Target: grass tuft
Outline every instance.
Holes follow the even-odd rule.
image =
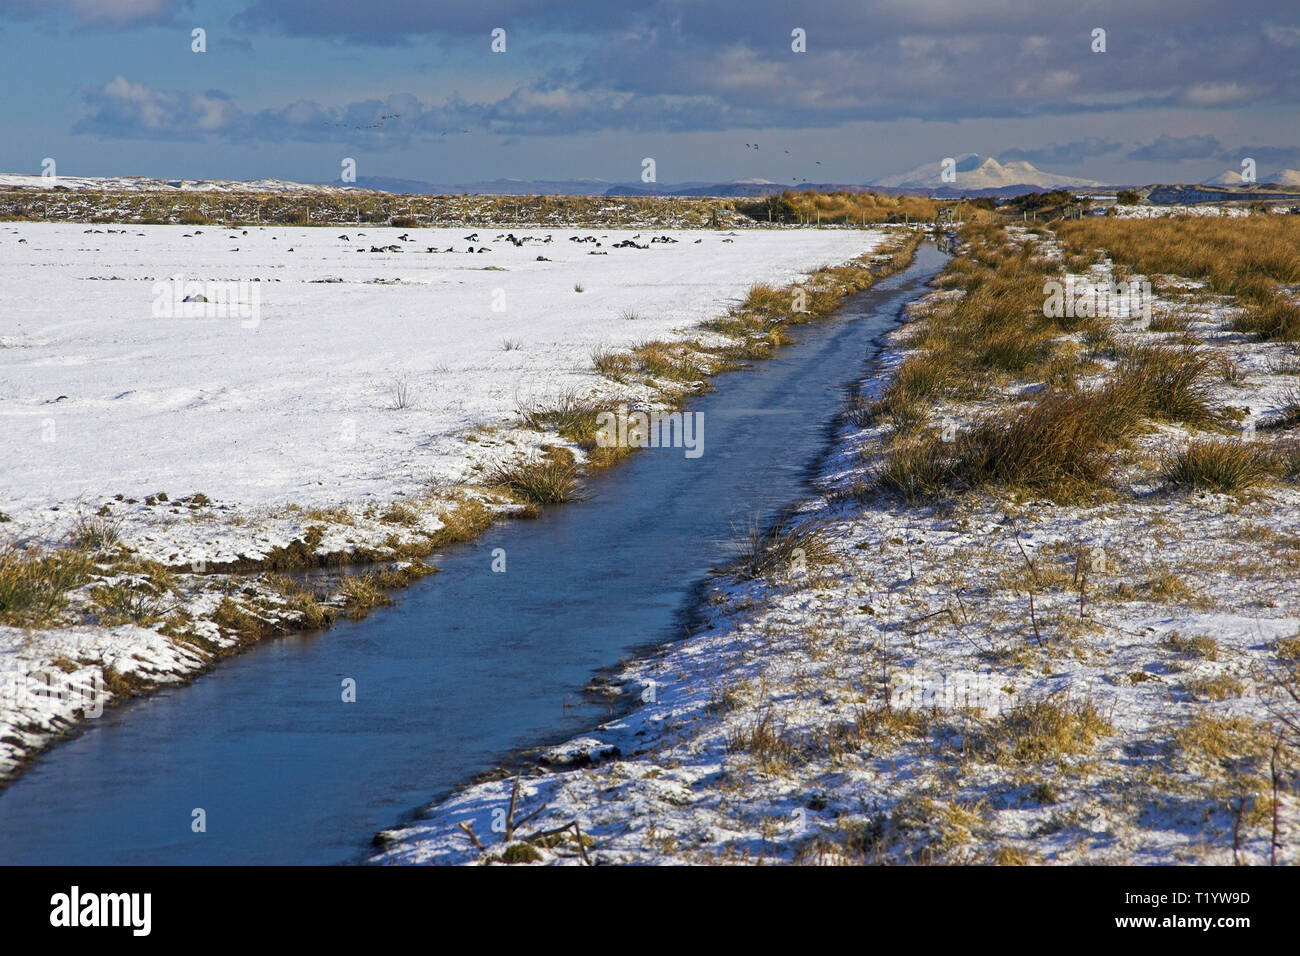
[[[1230,494],[1242,492],[1264,481],[1278,471],[1277,458],[1262,446],[1245,442],[1199,439],[1165,457],[1160,474],[1165,481],[1174,486]]]

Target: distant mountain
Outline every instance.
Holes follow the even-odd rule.
[[[1056,174],[1040,170],[1025,160],[1002,163],[993,158],[971,153],[955,157],[955,182],[944,182],[942,162],[927,163],[903,173],[875,180],[871,185],[894,189],[949,190],[967,192],[979,190],[1000,190],[1016,187],[1031,187],[1039,189],[1086,187],[1097,187],[1104,184],[1093,180]]]
[[[1300,186],[1300,170],[1282,169],[1271,174],[1258,177],[1257,182],[1261,184],[1272,184],[1284,186]],[[1215,186],[1233,186],[1246,185],[1246,181],[1239,172],[1233,169],[1228,169],[1216,176],[1203,181],[1200,185]]]
[[[741,198],[759,198],[781,192],[791,187],[769,180],[752,178],[721,183],[695,182],[672,184],[619,184],[611,187],[603,194],[611,196],[707,196]],[[843,190],[861,190],[861,186],[825,185],[816,187],[826,191]],[[804,189],[812,188],[810,184],[802,184],[796,188]]]
[[[457,195],[470,194],[493,195],[601,195],[611,188],[611,181],[595,179],[565,180],[561,181],[506,179],[444,184],[418,180],[384,177],[359,177],[356,184],[360,188],[403,194]]]
[[[1218,186],[1235,185],[1242,185],[1245,181],[1242,175],[1237,171],[1233,169],[1228,169],[1216,176],[1203,181],[1200,185],[1214,185]]]
[[[1006,198],[1053,187],[1094,188],[1102,185],[1092,181],[1044,173],[1025,162],[1000,163],[970,155],[958,162],[956,183],[942,183],[938,163],[869,184],[806,182],[786,184],[755,177],[724,182],[695,181],[672,184],[618,183],[598,179],[552,180],[499,179],[461,183],[440,183],[392,177],[360,177],[355,184],[323,183],[309,184],[270,179],[244,181],[224,180],[173,180],[145,177],[59,177],[54,180],[30,174],[0,174],[0,188],[75,190],[183,192],[259,192],[307,195],[325,195],[372,191],[396,194],[459,195],[553,195],[760,198],[785,191],[848,192],[877,192],[887,194],[924,194],[938,198],[983,197]],[[1281,174],[1300,177],[1295,170],[1284,170]]]

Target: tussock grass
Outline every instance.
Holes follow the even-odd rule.
[[[595,447],[598,428],[598,417],[603,408],[590,401],[580,398],[572,391],[561,396],[551,404],[532,403],[520,407],[519,414],[524,426],[539,431],[555,430],[562,437],[583,448]]]
[[[755,283],[748,288],[740,309],[772,318],[783,318],[790,314],[793,298],[788,292],[766,283]]]
[[[23,550],[11,545],[0,548],[0,623],[20,626],[50,624],[55,613],[65,605],[68,592],[88,581],[96,568],[85,550],[69,549],[50,551],[33,548]]]
[[[1172,631],[1161,639],[1161,645],[1178,653],[1211,661],[1218,660],[1218,643],[1211,637],[1207,635],[1184,636],[1176,631]]]
[[[1201,713],[1176,729],[1174,737],[1184,754],[1195,764],[1223,773],[1261,761],[1272,742],[1268,727],[1240,716],[1222,717]]]
[[[166,611],[158,597],[148,589],[135,586],[122,580],[113,584],[95,588],[91,594],[99,610],[99,620],[102,625],[113,626],[128,622],[147,627],[162,619]]]
[[[105,551],[117,545],[120,539],[120,521],[104,516],[79,513],[69,534],[69,544],[75,550],[91,552],[100,552]]]
[[[1273,446],[1272,451],[1272,459],[1275,472],[1279,477],[1294,479],[1300,477],[1300,439],[1292,439]]]
[[[404,378],[394,382],[390,387],[390,401],[388,406],[390,410],[404,410],[413,406],[413,393],[409,384]]]
[[[418,524],[421,519],[417,511],[409,506],[401,503],[393,503],[380,515],[380,520],[386,523],[403,525],[408,527]]]
[[[606,377],[620,382],[625,381],[628,375],[636,369],[636,359],[628,353],[613,350],[603,346],[599,346],[591,350],[591,358],[593,365],[597,371]]]
[[[244,643],[250,643],[276,633],[277,625],[270,619],[254,613],[230,597],[224,596],[211,618],[216,625],[224,630],[231,632]]]
[[[356,575],[346,575],[339,581],[339,590],[343,598],[344,612],[353,619],[360,619],[374,608],[391,604],[392,600],[385,590],[385,582],[379,576],[380,572],[368,572]]]
[[[733,545],[737,555],[736,574],[743,579],[752,579],[779,572],[801,569],[828,561],[831,555],[824,521],[799,521],[795,516],[782,515],[765,529],[756,521],[751,521],[745,530],[738,535]]]
[[[542,505],[560,504],[577,498],[579,470],[573,462],[553,459],[534,459],[502,465],[491,472],[487,478],[488,482],[531,504]]]
[[[324,595],[320,592],[288,577],[276,574],[269,574],[263,580],[283,597],[286,609],[297,615],[300,625],[305,629],[319,629],[329,626],[338,618],[338,608],[324,602]]]
[[[1267,448],[1253,443],[1222,440],[1197,439],[1182,448],[1165,456],[1160,473],[1163,479],[1174,486],[1230,494],[1239,493],[1259,484],[1279,471],[1276,458]]]
[[[689,343],[673,343],[661,341],[647,341],[634,346],[632,352],[643,371],[653,378],[691,384],[706,379],[710,370],[701,364],[696,351]]]
[[[1222,418],[1210,409],[1211,391],[1210,380],[1216,369],[1213,357],[1191,348],[1175,348],[1155,346],[1126,350],[1120,354],[1116,372],[1116,387],[1122,394],[1122,400],[1130,404],[1136,413],[1152,419],[1202,426],[1218,422]]]
[[[1087,699],[1058,699],[1050,698],[1022,699],[1008,712],[999,717],[993,726],[991,740],[1000,758],[1007,758],[1022,763],[1055,760],[1067,755],[1085,753],[1091,750],[1097,740],[1112,729],[1093,702]]]
[[[1113,450],[1130,436],[1137,426],[1137,416],[1118,390],[1103,388],[1088,392],[1049,390],[1030,404],[982,419],[969,429],[958,433],[954,442],[943,442],[933,433],[896,442],[888,449],[880,483],[886,488],[902,494],[909,501],[933,497],[947,489],[970,489],[992,486],[1044,495],[1054,500],[1067,501],[1095,488],[1109,474]]]
[[[1216,701],[1221,701],[1241,697],[1245,691],[1245,686],[1242,681],[1230,675],[1217,675],[1212,677],[1199,677],[1186,680],[1183,685],[1186,690],[1195,697]]]
[[[474,538],[491,525],[495,518],[490,508],[477,498],[462,496],[456,504],[440,513],[438,517],[442,527],[431,536],[430,541],[436,549]]]

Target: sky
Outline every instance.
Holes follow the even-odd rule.
[[[745,179],[861,183],[965,153],[1028,161],[1045,170],[1117,184],[1200,181],[1254,159],[1261,177],[1280,168],[1300,168],[1300,4],[1285,0],[808,0],[573,0],[225,0],[0,0],[0,172],[38,173],[49,156],[61,175],[118,175],[337,182],[349,157],[359,177],[385,176],[448,184],[496,179],[638,181],[649,156],[659,183]],[[194,30],[202,30],[204,51],[195,52]]]

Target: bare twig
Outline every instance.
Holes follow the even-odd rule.
[[[1272,798],[1272,823],[1270,865],[1276,867],[1278,850],[1281,846],[1280,837],[1280,821],[1278,797],[1278,774],[1277,765],[1279,753],[1284,743],[1285,730],[1278,732],[1273,744],[1270,760],[1270,767]]]
[[[1241,865],[1240,857],[1241,833],[1241,828],[1243,819],[1245,798],[1242,795],[1238,800],[1236,809],[1234,814],[1233,837],[1233,851],[1234,865]]]
[[[486,847],[481,842],[474,832],[472,826],[469,822],[461,822],[457,826],[466,833],[473,844],[479,851],[485,851]]]
[[[508,842],[513,839],[515,825],[513,820],[520,784],[520,775],[517,774],[512,789],[506,821],[506,827],[505,840]]]
[[[574,819],[573,824],[579,849],[582,857],[587,866],[592,866],[591,861],[587,853],[578,821]]]
[[[1039,579],[1034,565],[1027,553],[1020,538],[1017,526],[1013,518],[1012,523],[1013,535],[1018,548],[1028,567],[1035,586],[1039,586]]]
[[[1033,593],[1031,589],[1028,593],[1030,615],[1036,641],[1040,649],[1043,644],[1036,618]]]

